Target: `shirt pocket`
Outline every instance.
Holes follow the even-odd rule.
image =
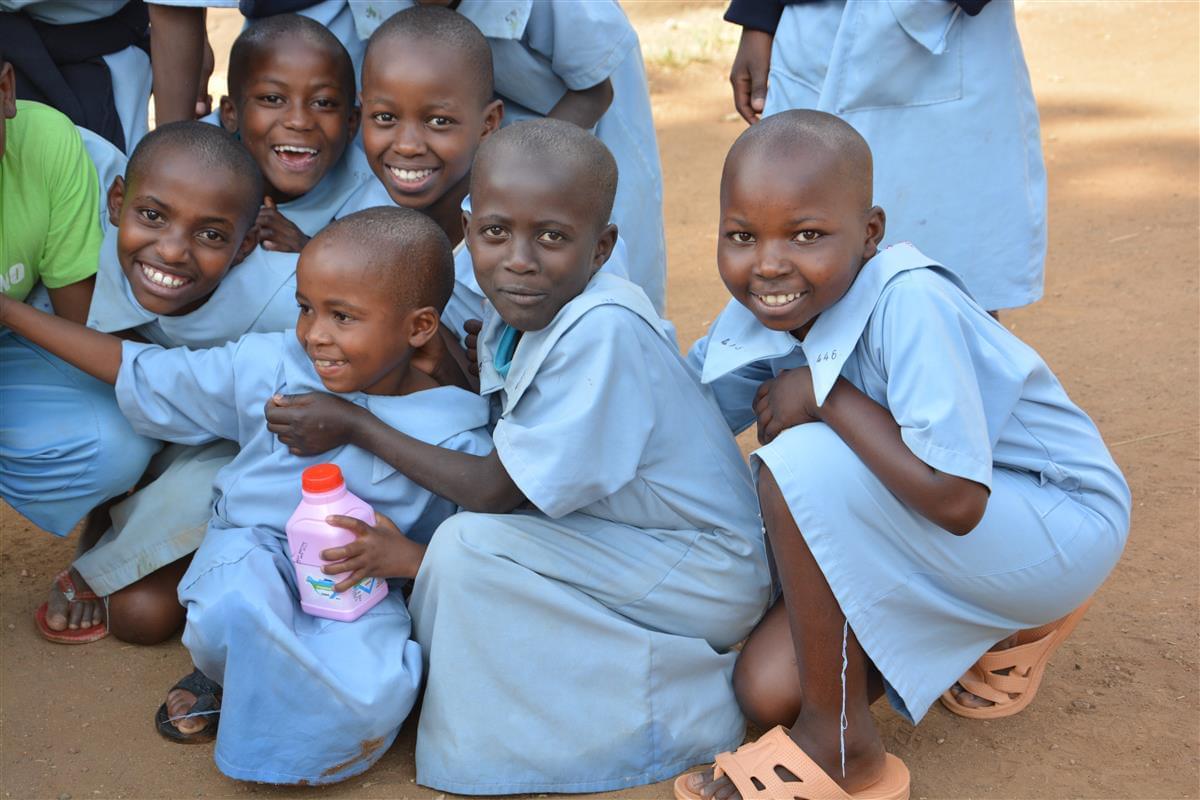
[[[839,113],[938,104],[962,99],[963,94],[963,51],[961,10],[952,4],[903,0],[852,2],[847,7],[832,61],[821,107]]]

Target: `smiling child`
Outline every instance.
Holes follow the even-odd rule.
[[[745,714],[762,727],[778,726],[756,742],[716,758],[717,771],[679,777],[675,797],[857,797],[898,800],[909,796],[909,770],[886,751],[868,706],[885,693],[897,712],[914,724],[977,658],[1019,630],[1048,625],[1041,638],[1007,662],[999,651],[982,683],[995,683],[995,717],[1014,713],[1030,701],[1047,660],[1120,556],[1128,530],[1130,493],[1092,421],[1072,402],[1039,356],[995,321],[967,295],[956,275],[905,243],[880,251],[885,212],[872,204],[872,153],[858,132],[833,115],[792,110],[763,119],[739,137],[726,159],[722,180],[718,269],[733,299],[691,353],[735,430],[757,421],[760,447],[753,455],[763,520],[783,595],[747,640],[733,680]],[[944,700],[966,705],[962,692]]]
[[[744,725],[731,692],[732,646],[747,634],[766,606],[769,578],[748,471],[714,404],[701,391],[641,289],[620,277],[599,273],[618,235],[608,222],[617,179],[613,157],[594,136],[569,122],[519,122],[493,135],[481,148],[471,179],[473,207],[466,228],[479,284],[491,300],[480,339],[481,392],[493,402],[495,450],[485,458],[430,447],[355,406],[319,396],[292,399],[267,413],[282,442],[308,453],[350,442],[368,448],[416,482],[468,509],[440,526],[426,553],[411,596],[416,635],[428,657],[429,673],[417,741],[418,782],[442,790],[470,794],[603,791],[651,782],[741,741]]]
[[[479,457],[489,451],[486,401],[456,387],[440,387],[410,364],[438,329],[438,313],[452,290],[452,267],[448,242],[426,216],[400,209],[375,209],[350,216],[319,233],[301,252],[296,297],[300,311],[295,332],[248,335],[223,347],[204,350],[170,349],[128,342],[56,319],[16,302],[0,301],[2,322],[115,386],[121,408],[143,435],[193,444],[223,437],[238,442],[240,453],[217,477],[218,498],[203,546],[180,584],[180,598],[188,608],[184,641],[200,674],[181,682],[157,716],[159,732],[178,741],[217,736],[216,763],[231,778],[275,783],[329,783],[365,771],[388,747],[415,700],[421,676],[420,648],[410,640],[410,621],[398,591],[353,623],[330,622],[301,612],[283,526],[299,499],[300,473],[319,459],[297,457],[279,445],[264,421],[264,404],[277,393],[332,392],[430,445]],[[423,542],[455,508],[358,447],[346,447],[323,458],[339,466],[350,488],[375,508],[381,522],[339,553],[325,550],[326,558],[346,558],[330,574],[350,570],[352,583],[364,577],[413,577],[421,551],[408,537]],[[219,730],[212,713],[221,708]]]
[[[343,45],[321,24],[301,15],[281,14],[255,22],[237,37],[230,52],[228,79],[230,94],[220,100],[219,122],[226,130],[235,133],[257,162],[266,182],[266,195],[257,222],[260,244],[267,250],[298,252],[308,238],[331,221],[350,197],[370,176],[362,157],[350,144],[359,125],[353,64]]]

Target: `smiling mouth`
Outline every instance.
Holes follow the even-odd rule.
[[[799,293],[752,294],[758,301],[762,305],[774,309],[785,307],[795,302],[806,294],[806,292]]]
[[[305,171],[314,165],[320,152],[317,148],[295,145],[275,145],[271,149],[284,166],[295,171]]]
[[[154,286],[169,290],[178,290],[193,283],[192,279],[170,274],[141,262],[136,262],[137,267],[148,282]]]
[[[433,168],[407,169],[387,165],[388,170],[397,186],[402,189],[411,190],[422,188],[437,170]]]
[[[543,292],[538,292],[525,289],[519,289],[503,288],[497,290],[510,302],[519,306],[532,306],[537,304],[545,298],[546,294]]]

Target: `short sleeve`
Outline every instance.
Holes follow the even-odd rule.
[[[569,89],[579,91],[598,85],[611,76],[637,42],[636,32],[614,0],[593,0],[582,2],[534,2],[524,37],[528,46],[548,60],[553,71]]]
[[[245,395],[234,376],[250,376],[245,382],[253,382],[265,372],[269,374],[274,366],[266,349],[257,345],[267,339],[247,337],[220,347],[196,350],[185,348],[166,348],[131,342],[123,342],[122,361],[116,384],[116,396],[120,407],[137,433],[183,444],[199,444],[221,438],[240,442],[239,394]],[[259,392],[264,404],[273,387],[264,386]]]
[[[740,25],[744,27],[769,33],[774,34],[782,15],[783,7],[781,0],[731,0],[724,17],[725,21]]]
[[[492,434],[500,460],[525,497],[550,517],[557,518],[612,495],[637,477],[654,425],[656,410],[652,389],[655,378],[641,352],[649,346],[663,346],[646,340],[657,336],[641,318],[618,306],[606,305],[590,310],[559,338],[514,408],[498,421]]]
[[[903,275],[886,288],[870,322],[871,350],[887,379],[886,399],[889,410],[900,427],[903,441],[917,457],[934,469],[978,482],[990,489],[993,459],[990,434],[975,361],[978,353],[973,321],[950,295],[958,290],[942,277],[930,274],[919,276]]]
[[[754,398],[762,383],[774,377],[771,367],[765,362],[754,362],[723,375],[706,385],[716,402],[726,422],[734,434],[742,432],[756,421],[753,405]],[[687,363],[698,381],[703,371],[709,340],[707,335],[695,341],[687,356]]]
[[[43,138],[42,155],[46,179],[45,188],[49,202],[49,221],[39,266],[40,278],[47,288],[56,289],[85,279],[96,274],[102,235],[98,213],[99,203],[99,183],[95,167],[88,157],[79,133],[63,116],[43,130],[27,131]]]

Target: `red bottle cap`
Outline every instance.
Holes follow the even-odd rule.
[[[325,463],[312,466],[305,469],[302,474],[302,490],[311,493],[323,493],[335,490],[344,485],[344,479],[338,466],[330,463]]]

